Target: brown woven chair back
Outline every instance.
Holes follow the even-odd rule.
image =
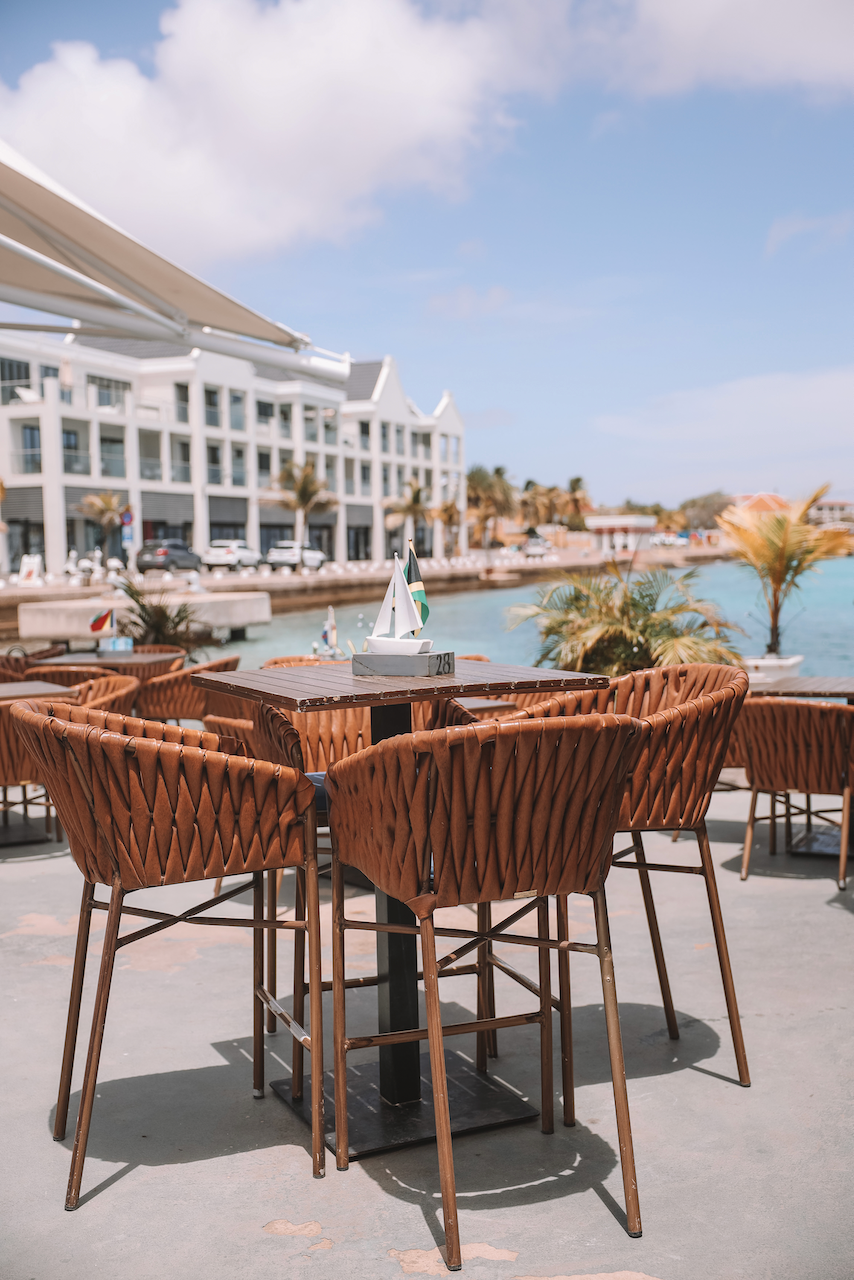
[[[98,666],[59,664],[55,666],[39,666],[28,669],[23,676],[27,680],[40,680],[70,688],[84,682],[99,679],[105,676],[116,676],[117,672],[109,668]]]
[[[65,652],[65,646],[61,644],[56,644],[28,653],[9,653],[0,655],[0,677],[7,679],[24,678],[25,672],[39,661],[58,657]]]
[[[130,716],[134,707],[134,699],[140,687],[139,681],[132,677],[121,675],[106,675],[86,682],[77,688],[77,699],[75,705],[116,713],[121,715]]]
[[[588,893],[600,887],[607,872],[622,790],[641,738],[642,725],[628,717],[605,715],[505,724],[494,722],[399,736],[333,764],[327,775],[332,830],[340,860],[356,867],[389,896],[408,903],[418,916],[439,907],[512,898],[517,894]]]
[[[144,718],[157,719],[193,719],[202,720],[208,710],[208,691],[193,684],[192,677],[196,674],[204,672],[225,672],[237,669],[240,659],[238,654],[225,657],[177,670],[148,680],[140,691],[137,701],[137,713]]]
[[[492,660],[483,654],[462,654],[457,656],[460,660],[486,662],[490,662]]]
[[[12,706],[17,704],[9,702],[0,702],[0,786],[6,787],[32,783],[43,783],[43,777],[39,770],[37,762],[30,753],[11,713]]]
[[[724,759],[731,729],[744,701],[748,685],[747,674],[739,668],[717,664],[686,664],[645,670],[611,680],[609,688],[556,695],[533,706],[520,707],[505,720],[610,712],[642,718],[648,729],[622,803],[618,830],[662,830],[695,829],[705,816]]]
[[[294,822],[311,807],[314,791],[311,782],[297,771],[250,758],[222,753],[220,739],[205,732],[60,704],[19,702],[12,704],[12,714],[20,734],[36,763],[66,830],[74,860],[89,882],[111,884],[118,873],[123,890],[184,882],[304,863],[304,827]]]
[[[186,650],[180,646],[168,644],[147,643],[139,644],[134,643],[134,652],[179,656],[186,660]]]
[[[854,743],[854,707],[796,699],[751,697],[744,704],[739,723],[739,740],[745,755],[745,766],[751,788],[772,792],[795,791],[813,795],[841,795],[846,785],[850,785],[852,747]]]

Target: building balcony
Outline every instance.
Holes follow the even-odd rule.
[[[91,458],[88,451],[63,450],[63,469],[65,474],[78,475],[91,475]]]
[[[162,464],[160,459],[148,458],[140,458],[140,475],[141,479],[158,481],[162,480]]]
[[[191,483],[191,464],[187,462],[173,462],[171,464],[171,477],[173,483]]]
[[[124,478],[126,475],[126,462],[124,456],[102,456],[101,461],[101,473],[102,477],[115,478]]]
[[[15,474],[40,474],[42,469],[42,459],[41,450],[31,449],[29,450],[13,451],[11,455],[12,469]]]
[[[223,482],[223,468],[220,466],[208,465],[208,484],[217,485],[221,485]]]

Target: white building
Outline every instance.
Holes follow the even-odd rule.
[[[130,338],[71,337],[59,342],[45,335],[8,330],[0,336],[0,471],[7,488],[1,518],[8,524],[10,567],[14,570],[23,552],[43,552],[47,571],[61,573],[70,547],[81,553],[93,549],[98,531],[77,508],[88,493],[113,492],[132,508],[133,551],[147,538],[181,537],[200,551],[213,538],[244,537],[264,554],[275,541],[295,536],[295,515],[276,502],[272,485],[285,461],[314,462],[316,473],[338,497],[338,507],[323,516],[309,516],[306,538],[336,560],[384,558],[402,537],[384,530],[385,499],[399,497],[410,479],[423,485],[432,508],[451,499],[465,512],[463,424],[450,393],[444,393],[433,415],[423,415],[403,393],[393,359],[352,366],[348,384],[187,345]],[[440,553],[441,523],[414,531],[421,551]],[[117,531],[109,550],[120,549]]]
[[[650,544],[650,539],[657,523],[656,517],[634,514],[606,513],[608,514],[585,514],[585,522],[588,530],[601,539],[600,547],[603,553],[607,554],[611,551],[626,550],[630,552],[648,548]]]

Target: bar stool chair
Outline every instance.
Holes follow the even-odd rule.
[[[638,871],[669,1035],[675,1041],[679,1036],[649,876],[650,871],[701,875],[705,882],[740,1083],[749,1087],[750,1077],[705,817],[727,750],[730,732],[747,694],[748,678],[742,669],[718,664],[688,664],[643,670],[610,681],[610,688],[557,695],[518,712],[511,720],[609,711],[639,717],[645,725],[644,741],[623,795],[617,830],[630,832],[633,844],[615,855],[613,865]],[[646,831],[692,831],[699,846],[700,865],[689,867],[647,862],[642,837]],[[565,1123],[574,1123],[570,1026],[567,1017],[562,1025]],[[565,937],[568,921],[565,896],[558,904],[559,936]],[[623,861],[634,852],[634,861]]]
[[[600,962],[629,1232],[641,1233],[623,1056],[604,888],[624,783],[641,738],[642,725],[629,717],[606,715],[509,724],[487,723],[407,734],[392,738],[332,764],[327,775],[333,843],[333,971],[337,1166],[346,1170],[349,1162],[346,1055],[350,1049],[428,1039],[429,1045],[448,1268],[458,1271],[461,1261],[443,1036],[536,1023],[540,1026],[542,1131],[553,1132],[550,950],[566,956],[570,950],[596,955]],[[427,1006],[427,1028],[348,1039],[345,1022],[345,930],[357,928],[419,935]],[[484,948],[488,940],[537,947],[539,958],[538,1008],[530,1013],[505,1017],[483,1016],[484,994],[479,979],[477,1020],[442,1027],[438,982],[467,951]],[[409,905],[420,923],[415,928],[350,920],[344,914],[343,865],[356,867],[386,894]],[[549,937],[548,895],[578,893],[593,897],[598,940],[595,945],[553,940]],[[488,933],[434,927],[437,908],[525,898],[527,902]],[[528,938],[503,931],[531,910],[537,913],[537,934]],[[437,960],[435,937],[468,938],[449,955]]]
[[[67,705],[19,701],[11,709],[20,736],[49,787],[84,882],[54,1133],[55,1140],[64,1140],[81,1003],[91,911],[107,910],[107,923],[65,1207],[72,1211],[78,1203],[115,957],[119,948],[180,922],[210,924],[216,918],[201,914],[253,887],[253,918],[225,917],[225,921],[253,928],[253,1093],[259,1099],[264,1093],[264,1008],[273,1012],[312,1056],[312,1162],[315,1177],[324,1174],[320,949],[314,794],[311,783],[299,770],[224,752],[222,740],[208,733]],[[288,929],[307,941],[312,974],[310,1035],[281,1006],[264,985],[263,930]],[[207,880],[242,871],[252,878],[179,914],[127,906],[125,898],[137,889]],[[304,920],[277,921],[263,917],[263,875],[287,866],[303,867],[306,875],[307,907]],[[119,937],[123,914],[152,922]],[[98,883],[111,887],[109,904],[95,898]]]
[[[785,798],[785,849],[792,852],[791,810],[806,815],[808,832],[815,816],[840,827],[840,839],[837,884],[840,890],[845,890],[850,825],[852,754],[854,743],[854,707],[794,699],[752,696],[745,702],[739,722],[739,739],[752,795],[743,852],[741,880],[748,878],[755,823],[762,820],[755,815],[759,793],[769,794],[769,853],[776,854],[776,795],[782,792]],[[833,795],[842,797],[839,811],[811,807],[812,795]],[[792,791],[806,796],[806,806],[793,804],[790,797]],[[838,824],[832,814],[839,815]]]

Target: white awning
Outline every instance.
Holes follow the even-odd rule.
[[[349,358],[301,350],[311,345],[309,338],[252,310],[150,250],[63,189],[0,140],[0,300],[80,321],[82,331],[189,342],[192,346],[344,381],[349,374]]]

